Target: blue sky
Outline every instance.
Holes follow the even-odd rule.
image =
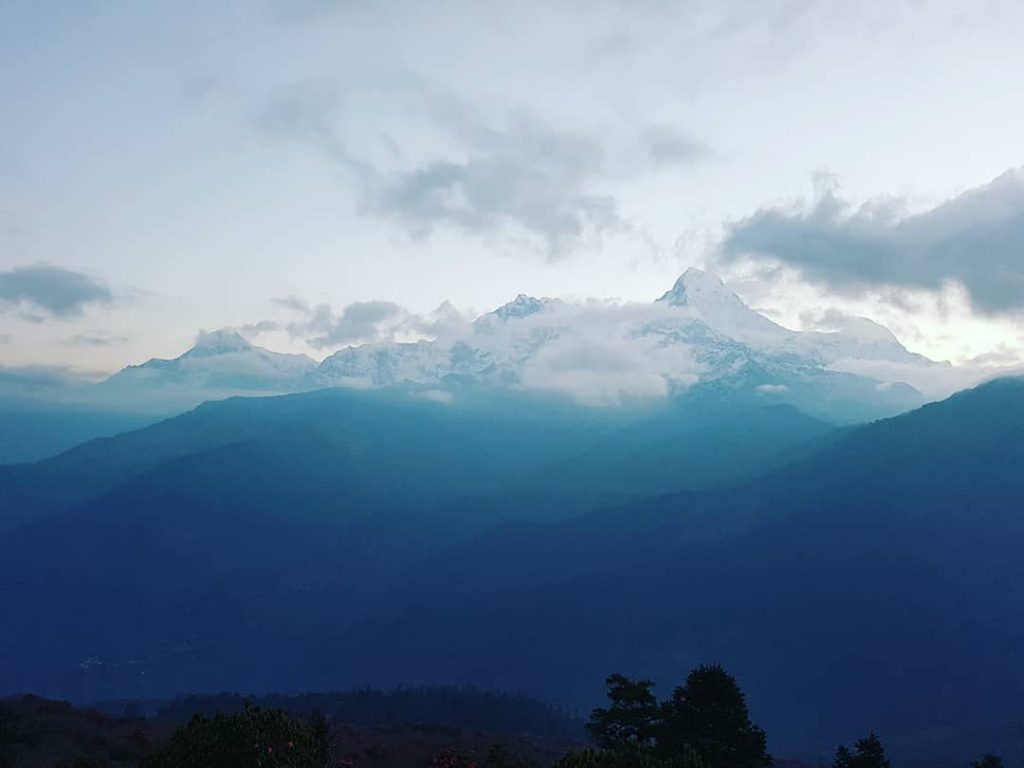
[[[68,365],[80,371],[103,371],[183,350],[199,331],[233,325],[269,347],[325,355],[337,344],[369,340],[390,331],[365,313],[388,302],[416,315],[485,311],[519,294],[648,300],[660,295],[689,264],[714,268],[750,303],[791,327],[822,327],[841,313],[864,315],[889,325],[909,347],[937,358],[1018,361],[1024,356],[1024,215],[1023,136],[1024,9],[1011,2],[597,2],[505,3],[308,0],[160,4],[0,0],[0,94],[0,360],[5,366]],[[360,318],[364,336],[324,343],[323,334],[289,334],[315,306],[329,318]]]

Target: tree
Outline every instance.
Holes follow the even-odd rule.
[[[597,745],[605,749],[613,750],[649,746],[655,738],[660,721],[660,707],[652,691],[654,683],[649,680],[632,680],[620,674],[613,674],[606,679],[607,695],[610,702],[610,707],[594,709],[587,727]]]
[[[852,751],[844,745],[840,745],[837,750],[836,757],[833,763],[833,768],[891,768],[891,764],[878,737],[872,732],[869,736],[856,742]]]
[[[614,750],[595,750],[591,749],[569,752],[556,763],[552,768],[704,768],[698,756],[691,750],[669,757],[661,757],[651,748],[628,747]]]
[[[773,763],[766,747],[766,733],[751,722],[744,695],[735,679],[719,664],[699,666],[689,674],[684,686],[676,688],[670,700],[662,704],[662,720],[657,737],[658,752],[666,756],[680,753],[688,747],[693,749],[707,768],[763,768]]]
[[[971,762],[971,768],[1005,768],[1002,759],[998,756],[992,753],[986,753],[978,760]]]
[[[217,714],[211,719],[198,714],[185,726],[179,729],[166,744],[144,764],[146,768],[289,768],[326,768],[329,749],[325,722],[310,725],[298,719],[290,719],[280,710],[268,710],[247,706],[244,711],[231,714]]]

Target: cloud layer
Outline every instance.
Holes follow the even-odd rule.
[[[342,168],[359,191],[361,212],[400,223],[413,237],[428,237],[437,227],[449,227],[479,236],[505,233],[535,238],[549,257],[561,256],[588,238],[632,228],[622,216],[615,196],[600,188],[603,181],[646,173],[659,168],[691,162],[707,154],[707,148],[670,125],[639,126],[623,136],[608,136],[598,130],[585,132],[554,125],[528,112],[513,110],[502,116],[488,118],[451,93],[415,78],[388,94],[403,110],[421,114],[428,128],[421,133],[438,135],[429,150],[411,148],[422,136],[404,142],[387,132],[384,124],[371,147],[344,136],[338,124],[351,109],[348,102],[360,95],[346,92],[336,79],[301,80],[278,88],[261,107],[255,121],[260,132],[270,139],[305,143]]]
[[[883,287],[890,287],[939,291],[950,281],[964,286],[974,310],[985,315],[1013,314],[1024,311],[1024,169],[1009,170],[984,187],[975,188],[929,210],[904,217],[900,200],[887,199],[857,206],[839,196],[834,187],[825,189],[812,206],[766,208],[729,226],[720,255],[726,262],[749,256],[771,259],[796,268],[806,280],[849,295]]]
[[[114,297],[108,289],[85,274],[54,266],[42,264],[32,266],[20,267],[0,273],[0,310],[21,311],[25,317],[34,320],[42,320],[46,316],[64,318],[79,316],[89,305],[110,305]]]

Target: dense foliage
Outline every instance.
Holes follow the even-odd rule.
[[[329,728],[322,717],[306,722],[290,718],[281,711],[247,707],[241,713],[219,714],[210,719],[198,714],[184,727],[178,730],[166,745],[145,763],[146,768],[269,768],[328,768],[330,759]]]
[[[434,686],[430,687],[402,687],[387,691],[365,688],[336,692],[246,697],[237,694],[195,695],[175,699],[160,706],[156,720],[180,725],[199,713],[208,716],[242,711],[248,703],[306,717],[319,710],[333,721],[366,726],[398,726],[421,725],[468,728],[501,733],[533,733],[551,740],[576,739],[583,735],[583,724],[578,718],[529,696],[481,690],[471,687]]]
[[[611,675],[606,682],[610,706],[593,710],[588,729],[604,753],[582,754],[576,757],[580,765],[605,765],[601,761],[633,760],[658,765],[700,765],[706,768],[763,768],[771,764],[772,758],[767,752],[765,732],[751,721],[744,696],[736,680],[719,664],[698,667],[690,673],[684,685],[676,688],[669,700],[659,704],[652,691],[653,683],[648,680],[635,681],[619,674]]]
[[[315,714],[305,717],[243,703],[239,709],[212,715],[196,714],[172,734],[167,725],[138,718],[115,718],[95,711],[74,709],[70,704],[28,696],[0,701],[0,768],[543,768],[709,768],[713,766],[767,766],[771,760],[765,748],[765,733],[750,722],[743,694],[735,680],[719,664],[696,668],[666,702],[658,703],[652,692],[653,683],[617,675],[607,678],[609,706],[595,709],[589,724],[598,747],[553,750],[555,742],[491,740],[495,735],[473,729],[391,725],[377,728],[353,726]],[[852,745],[838,747],[832,768],[892,768],[880,739],[873,733]],[[970,764],[970,768],[1005,768],[1001,757],[988,752]],[[224,705],[243,701],[238,696],[208,697]],[[338,694],[294,696],[308,703]],[[207,701],[206,697],[191,697],[178,703]]]
[[[14,699],[0,700],[0,767],[16,766],[20,768],[126,768],[137,765],[152,749],[152,741],[143,721],[112,718],[94,711],[74,709],[68,702],[48,700],[33,696],[25,696]]]
[[[857,741],[852,750],[844,745],[839,745],[832,768],[891,768],[891,764],[878,737],[873,732],[870,735]]]

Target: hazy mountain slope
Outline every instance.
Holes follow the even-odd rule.
[[[833,744],[851,730],[920,735],[929,729],[956,743],[955,733],[1008,720],[1018,711],[1018,694],[1024,684],[1019,655],[1024,643],[1024,476],[1024,381],[999,381],[907,415],[855,430],[808,461],[734,490],[668,497],[551,526],[519,526],[489,533],[408,580],[416,586],[405,602],[338,643],[381,676],[418,674],[418,680],[472,678],[486,685],[522,685],[548,696],[572,690],[598,697],[601,674],[617,669],[670,682],[699,660],[720,659],[742,673],[771,733],[788,746]],[[961,703],[970,699],[976,720],[966,721]]]
[[[221,448],[214,456],[225,465],[219,475],[206,471],[213,458],[188,464],[198,475],[189,478],[175,469],[179,488],[222,495],[240,490],[236,480],[252,481],[253,469],[234,446],[254,441],[270,450],[285,440],[293,448],[264,461],[257,479],[269,482],[274,473],[323,468],[318,480],[308,479],[301,486],[311,499],[321,497],[345,476],[350,486],[376,490],[376,503],[394,507],[413,497],[463,497],[543,493],[590,499],[605,493],[640,493],[698,487],[742,478],[785,462],[789,452],[828,431],[831,427],[794,411],[740,403],[727,415],[727,397],[716,398],[722,409],[700,416],[686,407],[597,410],[572,405],[560,399],[513,393],[496,394],[482,388],[456,385],[446,390],[331,390],[272,398],[237,398],[205,404],[195,410],[141,430],[87,443],[59,456],[30,465],[0,466],[0,531],[77,507],[171,460]],[[757,436],[745,451],[722,456],[723,438],[745,432]],[[645,463],[643,448],[661,442],[666,450],[658,462]],[[687,461],[700,462],[702,472],[688,472]],[[441,393],[459,402],[437,402],[432,396]]]
[[[0,411],[0,464],[30,462],[56,455],[88,441],[129,431],[194,408],[203,402],[241,394],[262,395],[306,391],[305,377],[317,364],[305,355],[281,354],[251,344],[235,332],[224,330],[201,334],[195,345],[175,359],[155,359],[128,367],[95,384],[66,376],[57,387],[44,387],[30,380],[14,387],[9,381],[1,395],[9,400]]]
[[[0,465],[24,462],[32,462],[61,453],[90,440],[141,428],[158,420],[153,416],[100,410],[93,408],[71,407],[41,407],[33,402],[0,406]]]
[[[657,407],[672,403],[700,407],[789,405],[826,422],[855,423],[903,412],[921,404],[927,398],[906,381],[926,381],[947,374],[947,368],[906,350],[888,330],[865,319],[847,318],[834,333],[802,332],[786,329],[753,310],[714,276],[691,268],[658,302],[622,305],[594,302],[575,305],[555,299],[538,299],[522,295],[502,307],[432,338],[409,343],[379,342],[340,349],[319,364],[303,355],[277,353],[252,344],[232,329],[201,334],[194,346],[174,359],[154,359],[128,367],[96,385],[69,379],[56,388],[41,389],[28,382],[5,392],[17,397],[21,432],[36,437],[34,443],[0,431],[0,461],[30,461],[85,440],[121,431],[113,418],[158,418],[178,414],[203,402],[239,395],[257,396],[311,391],[327,387],[440,389],[446,399],[454,396],[447,382],[456,377],[501,398],[524,392],[539,396],[556,396],[588,407],[605,409]],[[52,413],[81,414],[61,422],[63,433],[55,440],[39,440],[37,436],[54,433]],[[878,369],[880,378],[855,373]]]
[[[4,584],[3,609],[19,617],[19,629],[4,636],[2,650],[23,660],[7,679],[20,687],[53,673],[66,685],[80,677],[115,694],[127,671],[147,669],[144,685],[158,690],[185,673],[199,684],[233,687],[271,673],[261,659],[281,643],[323,636],[324,627],[345,628],[385,600],[374,597],[403,591],[407,572],[461,540],[500,521],[564,519],[651,486],[704,487],[708,477],[746,476],[803,440],[815,440],[829,427],[789,409],[745,410],[726,418],[693,419],[687,410],[597,411],[535,396],[510,395],[497,402],[490,391],[459,389],[461,406],[422,399],[419,392],[330,390],[294,396],[222,401],[135,433],[86,445],[55,459],[1,471],[6,533],[0,536],[0,579]],[[667,461],[653,473],[619,474],[611,485],[598,482],[610,456],[628,457],[653,441],[668,441],[668,455],[702,460],[699,474]],[[748,455],[718,456],[724,424],[732,435],[745,428],[759,448]],[[289,670],[315,684],[301,660],[288,657]],[[24,657],[34,638],[47,638],[46,653]],[[277,591],[259,585],[272,573],[284,579]],[[701,456],[702,441],[716,449]]]
[[[316,362],[305,355],[278,353],[253,345],[235,331],[220,330],[200,335],[195,345],[177,358],[169,359],[155,358],[139,365],[128,366],[95,387],[95,395],[102,398],[137,398],[141,401],[149,400],[155,405],[171,404],[178,400],[190,406],[195,404],[192,398],[198,393],[218,393],[222,396],[242,392],[264,393],[291,392],[303,389],[303,378],[316,367]]]
[[[636,424],[589,425],[593,410],[504,408],[453,421],[450,405],[408,399],[408,393],[327,392],[266,400],[240,400],[199,409],[257,425],[255,434],[196,450],[160,462],[75,509],[0,536],[0,611],[19,619],[0,639],[1,678],[7,686],[95,696],[156,694],[188,689],[297,689],[346,685],[449,682],[528,690],[582,708],[598,700],[602,677],[615,669],[673,682],[699,660],[720,659],[740,674],[765,724],[781,745],[829,748],[852,732],[941,732],[947,745],[963,743],[955,731],[1012,717],[1022,686],[1018,650],[1024,646],[1024,447],[1024,381],[999,381],[894,419],[820,438],[817,454],[738,487],[669,495],[553,522],[503,470],[530,485],[563,449],[605,435],[613,445]],[[539,504],[565,500],[542,482],[533,486]],[[334,408],[326,430],[310,429],[302,419],[315,412],[318,424]],[[978,722],[965,722],[960,702],[975,700]],[[482,517],[501,523],[483,531],[461,523]],[[386,454],[395,462],[374,473],[375,461]],[[469,485],[490,495],[455,495]],[[665,436],[650,426],[651,445]]]

